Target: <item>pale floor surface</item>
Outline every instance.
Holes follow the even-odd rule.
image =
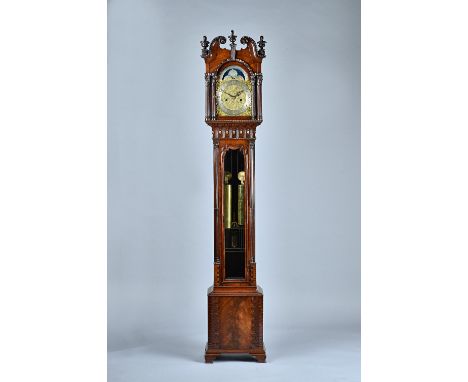
[[[151,345],[108,352],[108,382],[150,382],[227,381],[257,382],[270,381],[356,382],[360,381],[360,329],[338,330],[309,330],[304,329],[269,333],[265,338],[268,363],[260,364],[248,358],[241,358],[215,360],[213,364],[204,364],[204,348],[206,339],[201,336],[165,336]]]

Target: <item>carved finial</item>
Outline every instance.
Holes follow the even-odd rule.
[[[206,36],[203,36],[203,39],[200,43],[202,47],[202,51],[201,56],[203,58],[207,57],[209,53],[209,50],[207,48],[209,45],[209,43]]]
[[[258,55],[263,58],[265,58],[266,57],[264,48],[267,42],[265,41],[263,36],[260,36],[260,40],[258,41],[258,45],[260,49],[259,48]]]
[[[237,36],[235,35],[233,30],[231,30],[231,35],[229,37],[230,43],[231,41],[231,47],[233,43],[234,44],[237,38]]]
[[[237,36],[235,35],[233,30],[231,30],[231,34],[229,37],[229,39],[231,43],[230,45],[231,49],[231,59],[235,60],[236,50],[236,44],[235,42],[237,38]]]

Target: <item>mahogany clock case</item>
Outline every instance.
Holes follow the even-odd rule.
[[[108,267],[108,333],[109,381],[133,380],[143,382],[158,380],[182,381],[215,379],[253,381],[260,379],[333,381],[346,378],[354,382],[359,380],[360,258],[360,1],[324,0],[286,2],[277,0],[240,3],[236,5],[210,0],[191,2],[179,0],[113,0],[108,2]],[[237,35],[237,52],[247,46],[239,41],[245,33],[258,42],[261,34],[268,41],[261,67],[263,77],[262,106],[263,122],[255,130],[255,254],[257,282],[263,289],[263,338],[269,364],[255,364],[254,358],[241,357],[249,363],[223,362],[238,356],[221,357],[205,367],[204,349],[208,339],[208,302],[206,291],[213,283],[213,198],[213,152],[212,127],[205,123],[205,62],[200,56],[200,42],[205,34],[210,43],[217,35],[225,35],[227,42],[220,47],[230,50],[228,36],[234,27]],[[231,180],[233,196],[239,182],[234,173]],[[236,13],[234,25],[227,20],[230,13]]]
[[[263,292],[256,282],[255,239],[255,149],[256,129],[262,122],[262,79],[261,66],[265,53],[265,42],[262,35],[257,43],[246,35],[239,40],[245,47],[237,51],[236,36],[232,30],[229,37],[230,49],[226,49],[221,46],[228,41],[224,36],[217,36],[210,43],[205,36],[201,42],[202,50],[202,57],[205,61],[205,121],[212,128],[214,191],[214,275],[213,284],[208,290],[208,340],[205,350],[205,362],[212,362],[217,356],[227,353],[245,353],[255,357],[258,362],[265,362],[266,354],[263,342]]]

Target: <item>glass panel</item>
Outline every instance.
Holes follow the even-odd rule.
[[[245,187],[244,156],[240,150],[230,150],[225,154],[224,165],[224,217],[225,239],[225,275],[227,279],[241,279],[245,278],[245,244],[244,235],[245,213]]]

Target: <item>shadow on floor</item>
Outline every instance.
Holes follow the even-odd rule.
[[[151,344],[145,347],[146,352],[157,354],[161,356],[166,356],[204,363],[204,349],[205,343],[191,337],[174,336],[162,335],[158,335],[158,338]]]
[[[358,327],[348,328],[336,328],[313,326],[309,327],[290,329],[277,332],[268,339],[266,343],[267,356],[270,361],[281,358],[281,359],[303,355],[311,355],[333,349],[344,349],[360,352],[360,330]]]

